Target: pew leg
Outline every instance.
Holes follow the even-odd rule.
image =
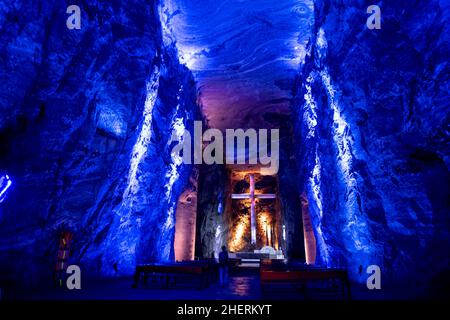
[[[145,286],[147,285],[148,281],[148,272],[144,272],[143,278],[143,282]]]
[[[201,290],[205,285],[204,283],[205,280],[203,275],[200,275],[198,279],[199,279],[199,284],[198,282],[197,290]]]
[[[261,283],[261,290],[263,295],[267,294],[267,285],[265,283]]]
[[[305,300],[309,300],[310,297],[309,296],[308,288],[307,287],[307,283],[302,281],[300,285],[301,291],[303,292],[303,296]]]
[[[341,292],[343,299],[351,300],[351,288],[350,281],[347,279],[340,279],[341,288]]]
[[[136,288],[138,287],[138,283],[140,278],[140,273],[141,272],[137,271],[134,273],[133,282],[132,288]]]

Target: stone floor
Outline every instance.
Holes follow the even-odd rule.
[[[213,283],[209,287],[202,289],[188,288],[166,289],[144,288],[141,287],[136,289],[131,288],[132,278],[113,279],[100,281],[84,281],[81,290],[73,290],[51,289],[39,292],[24,292],[8,295],[5,293],[4,299],[59,300],[171,300],[262,300],[266,299],[271,300],[343,300],[344,298],[339,291],[335,292],[331,292],[318,288],[314,288],[305,292],[290,290],[280,289],[262,293],[258,275],[247,274],[231,276],[227,285],[222,287],[217,283]],[[391,299],[397,297],[387,295],[386,292],[380,292],[370,291],[358,285],[352,285],[352,299],[357,300],[366,300]]]

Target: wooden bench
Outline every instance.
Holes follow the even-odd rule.
[[[305,288],[306,284],[321,281],[327,282],[328,281],[338,281],[341,285],[342,295],[350,299],[351,295],[350,290],[350,284],[347,271],[342,269],[307,268],[299,269],[277,270],[271,270],[267,268],[266,269],[262,268],[260,272],[261,282],[261,287],[263,291],[267,291],[271,287],[277,286],[284,287],[288,286],[291,287],[301,287]]]
[[[210,281],[209,272],[208,274],[210,268],[208,263],[191,261],[193,262],[162,263],[142,264],[136,266],[134,277],[133,288],[137,288],[140,280],[142,279],[144,284],[148,284],[149,279],[153,285],[165,288],[176,287],[180,285],[197,286],[198,288],[202,288],[208,285]]]

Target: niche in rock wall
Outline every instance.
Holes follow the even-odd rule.
[[[194,172],[191,176],[189,184],[179,197],[177,205],[175,223],[175,235],[174,244],[175,260],[178,261],[194,260],[195,248],[196,227],[197,209],[197,195],[198,175],[195,169]]]

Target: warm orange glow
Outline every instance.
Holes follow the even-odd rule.
[[[231,242],[229,243],[229,247],[231,251],[237,252],[242,250],[245,246],[246,242],[245,243],[244,238],[245,234],[250,232],[250,225],[248,217],[242,216],[237,223],[236,227],[234,229]]]
[[[242,252],[243,250],[252,251],[263,247],[267,244],[277,249],[278,247],[278,231],[276,213],[278,207],[271,202],[262,199],[272,200],[276,198],[275,194],[265,193],[265,189],[257,190],[251,188],[252,184],[250,176],[250,186],[246,188],[241,188],[237,194],[233,194],[234,198],[239,200],[234,207],[232,216],[233,224],[230,229],[230,236],[228,240],[228,246],[232,252]],[[256,175],[258,181],[259,173],[251,170],[233,172],[233,180],[238,181],[249,180],[249,175]],[[254,195],[254,221],[255,232],[252,234],[251,226],[252,206],[251,194]],[[252,242],[254,236],[255,243]],[[243,196],[237,197],[238,194]],[[245,194],[248,198],[244,197]]]
[[[262,246],[264,246],[268,243],[269,246],[272,246],[272,242],[271,231],[273,221],[272,220],[272,215],[268,212],[261,212],[258,216],[258,233],[262,236],[261,240],[262,242]]]

